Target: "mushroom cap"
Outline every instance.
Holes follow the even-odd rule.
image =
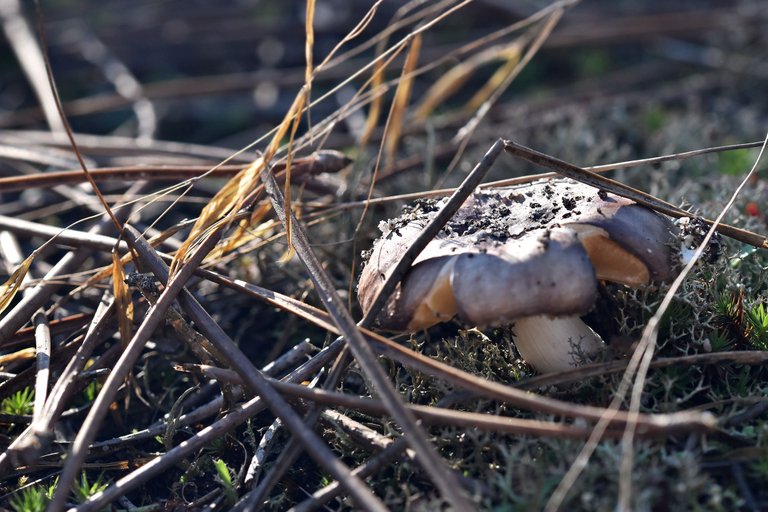
[[[507,322],[523,316],[584,314],[591,308],[596,297],[598,279],[639,286],[673,277],[673,255],[674,237],[670,220],[627,199],[569,180],[543,180],[526,185],[476,191],[421,253],[377,319],[380,327],[393,330],[417,330],[457,316],[462,322],[480,326]],[[402,254],[411,244],[442,204],[435,201],[420,201],[398,218],[379,225],[384,234],[375,242],[370,256],[362,271],[358,287],[358,296],[364,311],[368,310],[384,281]]]

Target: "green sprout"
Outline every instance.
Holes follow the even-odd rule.
[[[77,482],[73,490],[73,493],[78,502],[83,503],[89,499],[92,496],[102,491],[108,487],[109,483],[108,481],[103,481],[104,474],[100,474],[95,481],[90,482],[85,471],[82,471],[79,482]]]
[[[11,509],[15,512],[43,512],[50,501],[43,488],[37,486],[33,486],[22,490],[11,498],[9,504]]]
[[[94,401],[96,397],[102,386],[102,384],[96,380],[92,380],[87,384],[83,390],[84,397],[89,403]]]
[[[223,487],[224,494],[227,504],[231,505],[235,503],[237,499],[237,494],[235,491],[231,473],[225,462],[221,459],[218,458],[213,460],[214,466],[216,470],[218,478]]]
[[[26,387],[22,390],[18,391],[3,399],[0,405],[0,410],[5,414],[22,416],[31,414],[34,406],[34,391],[31,387]]]
[[[768,310],[762,302],[750,308],[746,312],[746,317],[750,341],[758,350],[768,350]]]
[[[9,500],[9,505],[13,512],[43,512],[52,498],[58,481],[58,476],[49,486],[39,485],[31,486],[23,489]],[[24,484],[21,478],[19,484],[20,487]]]

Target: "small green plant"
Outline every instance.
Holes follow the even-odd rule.
[[[34,405],[34,390],[28,386],[23,389],[14,393],[8,397],[4,398],[0,405],[0,409],[3,413],[11,415],[28,415],[32,413]]]
[[[764,481],[768,478],[768,458],[761,458],[754,462],[750,466],[750,471],[754,474],[759,478]]]
[[[49,485],[36,485],[25,488],[11,498],[9,502],[10,509],[16,512],[43,512],[52,498],[58,481],[58,477]],[[24,479],[19,479],[19,487],[24,485]]]
[[[222,485],[227,505],[231,505],[235,503],[237,499],[237,494],[234,487],[230,470],[222,459],[217,458],[213,460],[214,466],[217,473],[218,479]]]
[[[717,331],[710,339],[714,351],[728,350],[733,348],[734,344],[746,344],[744,318],[744,294],[742,290],[737,293],[722,293],[717,295],[714,301],[714,324],[717,328]]]
[[[709,338],[711,348],[713,352],[721,352],[731,350],[733,345],[729,337],[724,332],[718,331],[713,331]]]
[[[11,498],[9,504],[11,509],[15,512],[43,512],[48,504],[49,500],[43,488],[37,486],[33,486],[22,490]]]
[[[73,490],[73,494],[78,502],[82,503],[88,500],[92,496],[102,491],[108,487],[109,483],[108,481],[103,480],[104,475],[100,474],[95,481],[90,482],[85,471],[82,471],[79,482],[77,482]]]
[[[746,318],[748,325],[748,332],[750,343],[756,348],[760,350],[768,350],[768,310],[762,302],[752,307],[747,310]]]
[[[83,394],[85,398],[89,403],[94,401],[96,397],[102,386],[102,384],[96,380],[91,380],[93,381],[89,382],[83,390]]]
[[[642,116],[642,124],[649,132],[655,132],[661,129],[664,125],[668,116],[663,109],[658,107],[647,109]]]

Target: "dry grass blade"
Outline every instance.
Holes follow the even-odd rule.
[[[185,241],[176,253],[171,268],[173,274],[185,260],[193,245],[198,242],[198,238],[204,236],[207,230],[223,219],[227,215],[238,210],[244,198],[253,191],[258,176],[264,168],[265,162],[264,157],[259,157],[247,167],[226,183],[203,209]]]
[[[19,0],[6,0],[0,10],[0,16],[2,20],[3,30],[17,58],[21,64],[45,114],[46,120],[52,131],[62,133],[65,129],[58,112],[55,98],[51,95],[49,85],[46,76],[46,60],[43,52],[35,37],[33,32],[23,13],[22,4]]]
[[[47,50],[47,43],[45,35],[45,30],[43,26],[43,18],[42,11],[39,0],[35,0],[36,10],[38,25],[38,35],[41,40],[45,67],[49,87],[54,99],[56,108],[71,146],[89,183],[102,206],[118,231],[122,231],[122,226],[102,194],[96,182],[91,175],[83,157],[77,146],[74,135],[64,112],[53,75]]]
[[[29,270],[30,266],[34,260],[35,253],[28,256],[22,263],[18,265],[11,275],[0,287],[0,315],[8,307],[13,300]]]
[[[311,98],[311,94],[313,73],[313,51],[315,38],[314,37],[315,0],[306,0],[306,7],[305,32],[305,58],[306,62],[305,75],[305,81],[306,95],[308,99]]]
[[[289,110],[276,130],[270,143],[264,153],[255,160],[246,168],[224,185],[204,208],[187,238],[175,255],[171,267],[171,274],[175,273],[180,264],[185,260],[191,248],[206,236],[207,231],[217,225],[227,226],[240,209],[254,199],[254,193],[257,188],[259,177],[275,155],[281,142],[290,129],[300,118],[306,104],[307,96],[307,89],[303,87],[294,100]]]
[[[420,54],[422,42],[422,35],[418,34],[412,39],[405,61],[395,94],[388,124],[388,128],[384,142],[385,150],[385,156],[387,165],[391,165],[394,161],[397,149],[403,129],[403,124],[407,108],[410,100],[413,87],[413,72],[416,68]]]
[[[0,364],[5,365],[11,363],[29,360],[35,358],[36,352],[35,348],[30,347],[16,351],[11,353],[0,355]]]
[[[483,86],[476,92],[462,109],[467,112],[476,112],[485,102],[489,100],[495,91],[500,89],[509,78],[516,70],[520,61],[522,53],[522,44],[519,42],[515,42],[510,45],[500,48],[495,58],[501,59],[502,64]]]
[[[245,219],[240,220],[232,235],[228,237],[211,252],[205,261],[208,262],[220,262],[222,257],[256,239],[263,239],[273,233],[277,224],[273,219],[268,220],[258,224],[259,219],[264,219],[272,208],[267,204],[260,204],[255,206],[253,212]]]
[[[493,105],[498,102],[502,94],[506,91],[513,81],[539,51],[561,19],[565,12],[566,8],[570,6],[571,2],[556,3],[551,6],[556,8],[542,22],[542,26],[521,58],[513,56],[511,60],[514,64],[509,71],[505,70],[506,66],[497,72],[499,80],[495,88],[489,93],[487,98],[478,107],[472,118],[461,127],[454,138],[454,142],[461,141],[462,147],[467,144],[471,135],[490,110]],[[472,101],[482,98],[478,93]],[[493,78],[488,84],[495,84]]]
[[[453,0],[448,0],[429,8],[424,11],[440,11],[439,5],[446,9],[435,16],[427,19],[422,25],[410,32],[399,41],[383,52],[372,61],[362,66],[351,74],[321,97],[314,100],[309,105],[309,109],[326,100],[351,83],[366,72],[375,68],[378,63],[385,61],[385,65],[393,60],[396,55],[404,50],[410,40],[418,34],[425,32],[444,20],[451,15],[472,3],[473,0],[464,0],[457,4],[453,5]],[[316,71],[331,67],[332,62],[328,56],[322,64],[317,66]],[[332,124],[336,122],[335,116],[329,116],[328,122]],[[368,11],[373,13],[377,3]],[[277,130],[276,128],[267,135],[273,135]],[[358,31],[363,21],[353,31]],[[348,107],[342,107],[343,111],[348,111]],[[347,41],[346,37],[341,44]],[[338,45],[334,50],[338,50]]]
[[[284,194],[287,210],[293,211],[292,204],[291,183],[294,140],[306,105],[311,102],[311,96],[313,72],[314,21],[315,7],[315,0],[307,0],[306,5],[305,38],[305,83],[297,98],[297,103],[291,125],[286,158],[286,178],[284,184]],[[287,262],[293,256],[293,249],[291,243],[291,224],[289,221],[285,226],[288,243],[288,249],[281,259],[281,262]],[[312,134],[311,125],[310,110],[307,108],[307,117],[310,127],[308,131]]]
[[[284,194],[286,203],[286,207],[289,211],[293,211],[291,203],[291,177],[294,139],[300,123],[301,115],[305,108],[309,98],[310,86],[310,82],[308,82],[298,96],[297,101],[295,117],[291,120],[291,127],[287,151],[286,164],[286,176],[284,184]],[[291,243],[291,224],[289,221],[285,226],[289,248],[280,260],[285,263],[292,257],[293,251]]]
[[[426,120],[440,104],[457,92],[472,76],[479,67],[500,59],[509,60],[508,54],[513,54],[516,49],[519,61],[520,43],[516,41],[508,45],[491,48],[473,56],[465,61],[460,62],[443,74],[428,90],[414,112],[414,118],[422,122]]]
[[[394,99],[390,107],[384,127],[384,139],[379,146],[371,179],[368,187],[367,200],[371,199],[378,178],[383,154],[388,167],[393,165],[395,154],[402,129],[402,125],[412,88],[412,69],[416,66],[421,45],[421,33],[417,33],[411,40],[410,48],[398,84]],[[375,94],[366,122],[366,126],[361,137],[361,143],[366,143],[372,135],[381,111],[383,100],[383,90],[381,94]],[[372,79],[371,93],[385,89],[376,85],[384,79],[383,72],[392,61],[406,46],[401,46],[384,62],[377,60]],[[360,229],[367,213],[367,204],[365,204],[357,225],[356,232]]]
[[[133,305],[131,299],[131,293],[125,281],[126,277],[125,270],[120,257],[116,250],[112,252],[112,267],[113,293],[115,298],[116,312],[121,340],[125,348],[132,336],[133,312]]]
[[[365,126],[361,135],[360,140],[360,145],[367,145],[377,128],[383,105],[384,98],[383,94],[375,94],[370,104]],[[372,91],[376,91],[382,88],[384,83],[384,73],[386,68],[384,61],[378,61],[373,68],[370,87]]]

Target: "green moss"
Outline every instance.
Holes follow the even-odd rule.
[[[718,153],[718,167],[721,173],[727,175],[740,176],[745,174],[753,165],[757,155],[756,149],[737,149]]]

